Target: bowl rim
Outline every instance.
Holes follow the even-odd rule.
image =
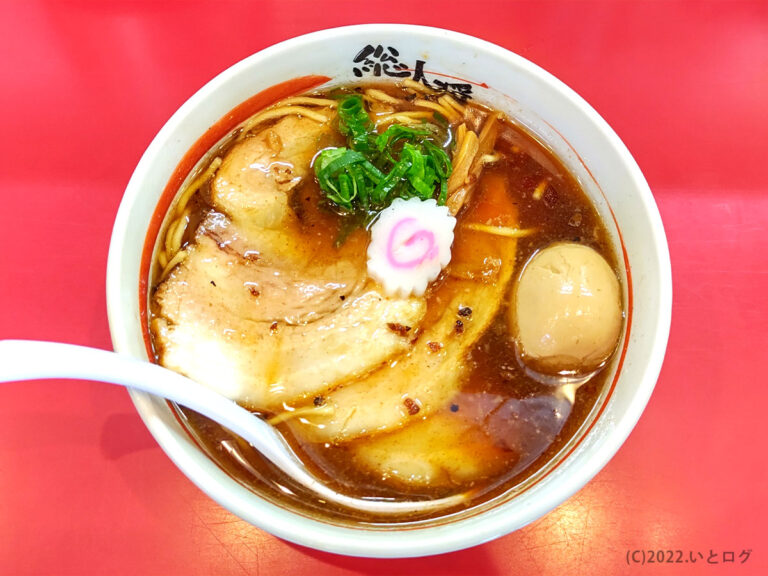
[[[204,453],[188,449],[191,444],[178,437],[158,415],[160,403],[156,397],[131,390],[130,395],[142,420],[162,449],[189,479],[223,507],[252,524],[288,541],[325,551],[354,556],[377,557],[405,557],[433,555],[475,546],[522,527],[552,510],[579,490],[604,467],[630,434],[650,398],[662,366],[671,324],[672,294],[671,261],[662,221],[650,188],[630,152],[604,119],[578,94],[550,73],[510,50],[463,33],[433,27],[397,24],[363,24],[321,30],[286,40],[255,53],[232,65],[208,82],[178,108],[153,139],[140,160],[127,186],[117,214],[110,243],[107,268],[107,305],[110,330],[114,348],[119,353],[130,349],[119,304],[124,281],[131,280],[138,286],[138,279],[123,278],[123,248],[127,241],[131,209],[141,194],[141,182],[146,178],[156,154],[194,109],[208,98],[218,85],[237,75],[244,69],[301,47],[349,36],[364,38],[378,33],[397,33],[463,44],[492,55],[537,78],[576,106],[621,158],[630,175],[651,226],[650,242],[654,245],[655,265],[659,273],[658,294],[658,311],[654,324],[657,328],[650,353],[629,406],[607,440],[602,442],[589,459],[571,473],[567,482],[560,482],[543,497],[511,518],[503,513],[509,503],[502,504],[493,514],[482,515],[482,522],[467,523],[461,520],[444,525],[405,531],[370,531],[331,525],[299,516],[278,508],[250,491],[248,506],[237,492],[221,485],[223,472],[200,461],[209,459]]]

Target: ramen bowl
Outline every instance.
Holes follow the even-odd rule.
[[[188,478],[217,502],[241,518],[281,538],[312,548],[348,555],[379,557],[407,557],[437,554],[477,545],[518,529],[552,510],[586,484],[615,454],[636,424],[651,394],[660,370],[669,332],[671,309],[671,270],[663,226],[648,185],[628,150],[604,120],[578,95],[547,72],[512,52],[478,39],[450,31],[405,25],[362,25],[323,31],[292,39],[259,52],[225,70],[184,103],[160,131],[142,157],[128,185],[117,216],[110,245],[107,280],[108,317],[115,351],[148,361],[152,354],[147,332],[148,284],[152,251],[164,217],[176,191],[208,149],[250,115],[284,97],[312,90],[363,82],[396,82],[407,79],[502,111],[553,152],[582,186],[605,224],[615,249],[625,306],[624,327],[603,393],[578,431],[544,467],[516,486],[468,509],[406,524],[340,521],[322,513],[303,510],[244,486],[207,455],[166,400],[135,391],[130,392],[137,410],[157,442]]]

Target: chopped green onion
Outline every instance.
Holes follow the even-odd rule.
[[[351,148],[355,150],[366,151],[372,149],[370,138],[373,128],[373,124],[363,106],[362,96],[358,95],[353,95],[341,101],[338,107],[339,121],[339,131],[344,135],[348,137],[348,142]]]
[[[376,186],[372,193],[373,197],[377,203],[383,203],[390,193],[395,187],[411,166],[407,159],[401,159],[392,169],[388,175]]]
[[[377,134],[374,125],[365,109],[362,97],[357,93],[341,99],[338,106],[339,132],[347,138],[347,146],[323,150],[315,160],[314,169],[318,182],[328,201],[348,212],[380,210],[388,206],[395,197],[424,199],[435,198],[442,206],[447,200],[447,182],[452,170],[449,156],[438,143],[445,140],[445,128],[430,123],[416,128],[396,124],[390,125],[382,134]]]
[[[440,183],[440,192],[437,201],[438,205],[444,205],[447,201],[447,180],[443,179]]]

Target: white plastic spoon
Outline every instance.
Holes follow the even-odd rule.
[[[6,382],[53,378],[99,381],[129,387],[162,397],[187,407],[217,422],[241,437],[295,481],[323,499],[354,509],[380,514],[403,514],[413,512],[428,512],[461,504],[467,497],[464,493],[439,499],[420,501],[396,501],[384,499],[351,497],[334,491],[312,476],[281,435],[269,424],[228,399],[181,375],[158,365],[103,350],[73,345],[38,341],[2,340],[0,344],[0,382]]]

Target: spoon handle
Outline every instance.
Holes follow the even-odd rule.
[[[0,382],[53,378],[88,380],[121,385],[162,397],[209,417],[224,425],[233,432],[255,445],[262,454],[278,466],[292,470],[298,467],[286,442],[268,424],[227,398],[179,374],[152,363],[104,350],[68,344],[25,340],[1,340],[0,345]]]
[[[97,381],[121,385],[162,397],[187,407],[216,421],[247,441],[257,450],[289,476],[322,498],[351,508],[387,514],[433,510],[461,504],[467,497],[463,494],[432,500],[409,502],[357,498],[338,493],[323,484],[305,469],[298,457],[279,433],[269,424],[225,397],[179,374],[155,364],[104,350],[59,343],[18,340],[0,340],[0,382],[6,382],[52,378],[62,378]]]

